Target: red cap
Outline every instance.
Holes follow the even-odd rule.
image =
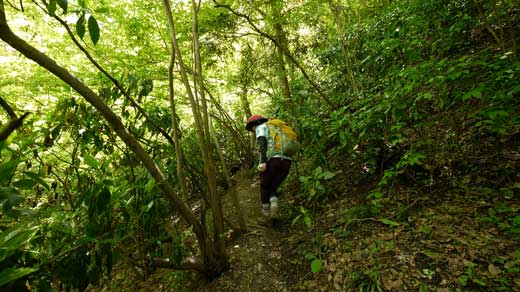
[[[252,127],[263,123],[268,121],[268,119],[260,115],[254,115],[250,117],[247,119],[246,130],[251,131],[252,131]]]

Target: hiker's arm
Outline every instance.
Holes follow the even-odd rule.
[[[267,152],[267,141],[266,137],[262,136],[259,136],[257,139],[257,143],[259,147],[260,153],[260,163],[266,163],[267,161],[266,150]]]

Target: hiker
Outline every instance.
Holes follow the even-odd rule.
[[[253,115],[247,120],[246,129],[251,132],[255,132],[256,138],[256,144],[259,149],[260,157],[258,168],[260,179],[260,195],[262,206],[262,214],[266,217],[276,219],[279,215],[279,198],[277,192],[278,188],[289,173],[289,171],[292,161],[290,154],[283,151],[280,140],[286,140],[292,142],[287,137],[285,130],[282,133],[283,126],[291,130],[294,136],[294,143],[296,139],[296,134],[284,122],[275,119],[269,120],[261,115]],[[288,152],[292,152],[290,149]]]

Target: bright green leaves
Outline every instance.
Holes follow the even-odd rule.
[[[304,226],[307,230],[310,230],[312,226],[312,220],[311,215],[308,210],[301,206],[300,208],[299,215],[298,215],[292,220],[291,225],[295,225],[302,219]]]
[[[56,15],[57,6],[58,6],[62,9],[64,14],[67,13],[68,5],[68,1],[66,0],[50,0],[48,4],[47,3],[47,7],[49,14],[53,16]]]
[[[4,285],[17,279],[27,275],[36,271],[38,271],[38,268],[27,268],[23,267],[25,268],[8,268],[0,272],[0,286]]]
[[[96,158],[85,152],[85,153],[82,154],[84,162],[89,166],[95,169],[99,169],[101,165],[100,164]]]
[[[311,263],[311,270],[313,273],[317,273],[321,271],[323,267],[323,263],[321,259],[314,259]]]
[[[57,4],[63,9],[64,13],[66,13],[68,8],[68,1],[66,0],[57,0]]]
[[[100,38],[100,28],[97,20],[92,14],[92,9],[88,8],[88,2],[85,0],[79,0],[78,2],[80,9],[73,12],[79,16],[76,22],[75,27],[76,33],[82,40],[88,28],[89,36],[95,46]],[[68,0],[50,0],[47,6],[48,11],[51,16],[55,16],[58,5],[62,9],[64,14],[66,14],[68,10]],[[93,10],[97,13],[108,13],[108,8],[104,7],[100,7]]]
[[[4,231],[0,233],[0,262],[4,261],[8,257],[13,254],[16,250],[21,249],[35,236],[38,231],[38,227],[34,226],[29,228],[19,226],[15,226]]]
[[[99,40],[100,36],[100,29],[97,21],[91,14],[88,19],[88,26],[90,37],[95,46]]]
[[[401,225],[401,224],[395,221],[390,220],[385,218],[381,218],[383,219],[379,219],[379,221],[386,225],[390,226],[391,227],[397,227]]]
[[[14,206],[15,206],[23,202],[24,198],[19,192],[17,189],[10,187],[0,187],[0,206],[4,211],[8,211],[9,210]]]
[[[306,197],[307,201],[312,202],[318,202],[325,194],[326,189],[325,188],[324,181],[332,179],[335,175],[335,173],[325,170],[320,166],[316,167],[311,174],[312,175],[306,176],[300,176],[299,179],[303,184],[305,191],[307,195]]]
[[[86,30],[85,27],[85,14],[83,13],[78,19],[76,23],[76,32],[81,39],[83,39]]]
[[[305,256],[306,259],[311,261],[310,265],[312,273],[319,273],[323,268],[323,263],[322,259],[318,258],[315,254],[311,253],[307,253]]]
[[[2,185],[7,184],[17,167],[20,162],[19,160],[11,160],[11,161],[4,163],[0,164],[0,185]]]
[[[48,4],[48,10],[50,15],[55,15],[56,10],[57,6],[57,1],[55,0],[50,0]]]
[[[475,98],[480,99],[482,98],[482,94],[483,88],[482,86],[478,86],[465,93],[462,97],[462,100],[465,101],[471,98]]]
[[[16,253],[26,250],[28,242],[38,233],[38,226],[29,227],[17,225],[6,230],[0,233],[0,265],[5,266],[4,261]],[[18,268],[14,267],[10,267],[2,270],[0,273],[0,287],[15,280],[25,276],[38,270],[38,268],[30,267],[22,267]]]
[[[92,14],[88,18],[87,22],[89,35],[94,45],[99,41],[100,35],[100,30],[99,25],[97,21]],[[85,13],[82,13],[80,17],[78,19],[76,23],[76,32],[82,40],[86,32],[86,26]]]

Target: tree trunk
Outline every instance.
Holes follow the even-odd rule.
[[[236,190],[233,186],[225,161],[220,144],[212,128],[211,129],[212,137],[220,160],[224,177],[232,198],[232,202],[237,213],[240,228],[243,232],[247,230],[246,222],[245,221],[243,212],[239,202],[238,197]],[[212,125],[210,121],[210,126]]]
[[[219,255],[225,255],[225,244],[221,237],[224,233],[224,219],[222,209],[221,200],[217,193],[216,182],[216,177],[217,173],[216,168],[216,164],[212,156],[211,147],[209,125],[209,118],[207,104],[205,97],[204,85],[202,75],[202,67],[200,57],[200,53],[198,37],[198,8],[195,0],[192,0],[192,14],[193,18],[192,23],[192,27],[194,50],[194,57],[196,81],[199,85],[200,100],[202,108],[203,122],[202,127],[204,132],[202,136],[205,138],[201,140],[203,151],[203,156],[207,176],[210,195],[209,201],[212,210],[214,233],[214,241]]]
[[[176,33],[170,6],[169,0],[163,0],[163,4],[168,19],[170,31],[171,44],[175,51],[181,76],[181,80],[185,86],[187,94],[192,110],[199,140],[199,146],[204,163],[205,173],[207,177],[210,194],[209,202],[211,205],[214,222],[214,245],[210,245],[209,242],[205,242],[203,254],[204,261],[208,269],[206,276],[210,278],[213,277],[227,269],[229,264],[226,257],[224,243],[220,235],[224,233],[224,228],[222,210],[216,192],[216,170],[214,162],[209,151],[210,150],[208,138],[209,129],[205,126],[199,110],[199,106],[193,94],[187,74],[185,66],[176,37]],[[204,96],[203,94],[202,99],[203,110],[206,110]],[[206,235],[207,232],[204,224],[201,227]],[[204,120],[207,121],[207,112]]]
[[[291,99],[291,92],[288,79],[288,74],[286,68],[284,54],[284,48],[286,48],[286,37],[281,23],[282,19],[283,1],[277,0],[271,3],[273,14],[273,25],[277,46],[275,46],[276,50],[276,54],[275,58],[276,62],[277,74],[280,84],[284,98],[285,105],[289,112],[293,110]]]
[[[329,3],[331,9],[335,19],[335,26],[342,49],[345,61],[345,65],[347,70],[347,77],[353,90],[356,95],[359,91],[359,88],[354,76],[352,63],[348,51],[349,49],[347,45],[343,36],[343,33],[341,29],[344,25],[342,25],[341,21],[340,3],[335,3],[337,2],[333,1]]]
[[[172,122],[172,132],[177,163],[176,170],[181,191],[181,195],[186,197],[188,194],[187,190],[186,179],[184,175],[184,162],[178,132],[179,134],[179,128],[177,120],[175,101],[174,95],[173,72],[174,67],[175,63],[175,51],[172,45],[171,50],[170,61],[168,71],[169,91],[170,103]]]

